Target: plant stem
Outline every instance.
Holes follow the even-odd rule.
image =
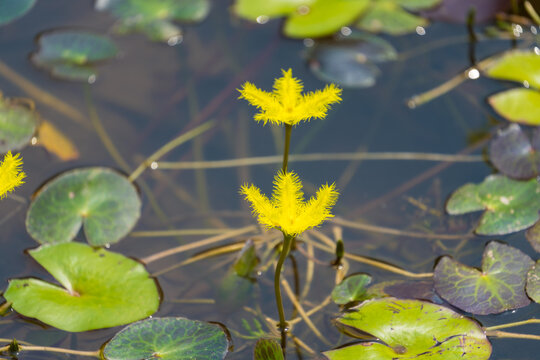
[[[290,148],[290,144],[292,129],[292,125],[286,124],[285,127],[285,140],[283,158],[283,164],[282,169],[283,173],[287,173],[288,161],[289,154]]]
[[[503,324],[484,328],[485,331],[492,331],[507,328],[513,327],[530,324],[534,324],[535,323],[540,324],[540,319],[535,319],[534,318],[530,319],[521,321]]]
[[[274,284],[274,289],[278,311],[279,317],[279,324],[278,326],[281,333],[281,346],[284,351],[286,345],[286,341],[287,323],[285,319],[280,286],[280,277],[283,264],[290,250],[294,237],[290,235],[284,234],[284,239],[281,253],[277,263],[275,271]]]
[[[24,345],[18,344],[19,351],[37,351],[52,352],[68,354],[83,356],[100,358],[101,350],[92,351],[88,351],[74,350],[62,348],[44,346]],[[10,344],[0,348],[0,352],[4,352],[9,350]]]
[[[490,337],[509,338],[525,339],[534,340],[540,340],[540,335],[515,333],[500,331],[486,331],[486,336]]]

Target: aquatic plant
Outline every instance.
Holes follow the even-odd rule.
[[[8,193],[12,191],[17,187],[24,183],[23,179],[27,176],[21,169],[23,163],[19,153],[13,156],[9,151],[4,157],[2,162],[0,164],[0,199],[5,197]]]

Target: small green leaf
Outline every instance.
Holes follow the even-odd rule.
[[[254,356],[254,360],[284,360],[283,353],[280,344],[276,340],[272,339],[259,339],[255,345]]]
[[[535,90],[520,88],[516,88],[494,94],[496,95],[489,96],[488,101],[495,111],[508,120],[514,122],[535,126],[540,125],[540,102],[540,92]]]
[[[0,153],[5,153],[22,149],[29,143],[36,130],[38,123],[38,115],[30,108],[20,101],[4,99],[0,93]]]
[[[540,303],[540,260],[538,260],[529,271],[527,277],[527,281],[526,290],[529,297],[535,302]]]
[[[21,17],[25,15],[35,4],[37,0],[0,0],[0,25],[4,25]]]
[[[367,287],[372,279],[370,275],[366,274],[354,274],[344,279],[340,284],[336,285],[332,292],[331,296],[333,301],[339,305],[343,305],[355,301],[361,301],[367,299],[366,295]]]
[[[393,35],[399,35],[413,32],[417,26],[426,26],[428,21],[420,17],[412,14],[403,9],[396,0],[380,0],[373,3],[369,9],[358,21],[357,26],[362,29],[372,32],[384,32]]]
[[[255,22],[260,16],[266,16],[270,18],[278,17],[291,14],[297,10],[301,6],[309,6],[317,0],[271,0],[273,1],[265,0],[236,0],[233,6],[233,10],[235,14],[241,17]]]
[[[355,359],[370,360],[427,359],[438,360],[461,359],[487,360],[491,353],[491,346],[482,329],[477,323],[447,308],[427,302],[416,300],[401,300],[393,298],[385,298],[365,301],[350,312],[345,313],[337,319],[337,324],[347,332],[359,332],[366,333],[379,341],[362,342],[337,349],[324,352],[325,356],[331,360],[351,360]]]
[[[486,72],[488,76],[498,79],[515,81],[522,83],[527,82],[532,87],[540,89],[540,56],[532,51],[517,50],[509,52],[497,60],[489,68]]]
[[[453,193],[446,204],[446,209],[451,216],[486,209],[475,232],[482,235],[498,235],[507,234],[525,229],[533,225],[539,218],[538,212],[540,208],[540,187],[536,179],[525,181],[513,180],[501,175],[490,175],[480,184],[466,184]]]
[[[471,313],[481,315],[494,314],[528,305],[530,301],[525,293],[525,288],[527,273],[533,264],[532,258],[515,248],[492,240],[486,247],[482,259],[482,271],[462,264],[447,256],[440,259],[434,271],[435,288],[440,296],[454,306]]]
[[[25,316],[35,318],[45,323],[66,331],[76,332],[122,325],[147,317],[155,312],[159,305],[159,295],[156,283],[149,275],[142,264],[118,254],[101,249],[96,249],[84,244],[71,242],[63,244],[43,245],[29,252],[32,257],[49,272],[63,287],[33,278],[11,280],[4,296],[6,300],[13,303],[12,307],[19,313]]]
[[[256,253],[256,249],[252,240],[248,240],[242,249],[239,253],[233,265],[233,270],[237,276],[242,277],[249,278],[257,266],[259,261]]]
[[[27,213],[26,224],[27,231],[38,243],[57,243],[73,241],[82,226],[87,240],[92,246],[101,246],[117,242],[123,238],[134,226],[140,215],[141,204],[137,191],[133,185],[127,178],[113,170],[106,168],[95,167],[71,170],[51,180],[42,187],[33,200]]]
[[[350,24],[362,14],[368,7],[370,0],[317,0],[309,6],[309,9],[304,12],[294,12],[290,14],[284,25],[284,32],[287,36],[295,38],[318,37],[330,35],[341,29],[342,27]]]
[[[83,31],[69,30],[59,30],[45,33],[39,37],[38,41],[39,45],[39,50],[32,55],[31,59],[35,65],[49,70],[51,74],[63,79],[70,80],[86,81],[91,82],[95,81],[96,72],[93,66],[97,63],[114,57],[118,52],[116,45],[107,37]]]
[[[219,325],[178,317],[163,317],[143,320],[130,325],[119,332],[107,343],[103,351],[104,359],[111,360],[154,359],[169,360],[186,359],[209,360],[220,360],[225,358],[229,347],[227,336]]]

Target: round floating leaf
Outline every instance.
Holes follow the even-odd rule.
[[[540,56],[531,51],[513,51],[506,54],[495,62],[486,72],[488,76],[498,79],[516,81],[522,83],[527,82],[532,87],[540,89]]]
[[[317,0],[275,0],[271,1],[265,0],[236,0],[233,6],[233,10],[235,14],[241,17],[255,22],[260,16],[273,17],[277,17],[291,14],[297,10],[301,6],[309,6]]]
[[[151,278],[142,264],[118,254],[101,249],[96,249],[84,244],[72,243],[44,245],[29,252],[32,257],[49,272],[63,287],[33,278],[11,280],[4,296],[7,301],[12,302],[12,306],[16,311],[25,316],[35,318],[45,323],[66,331],[76,332],[122,325],[147,317],[155,312],[159,305],[159,295],[155,281]]]
[[[538,252],[540,252],[540,224],[538,221],[537,223],[526,231],[526,237],[529,242],[534,249]]]
[[[272,339],[259,339],[255,345],[254,356],[254,360],[284,360],[283,353],[280,344],[276,340]]]
[[[3,25],[23,16],[33,7],[37,0],[0,0],[0,25]]]
[[[489,97],[488,101],[495,111],[508,120],[514,122],[522,123],[528,125],[536,126],[540,125],[540,102],[540,92],[535,90],[520,88],[515,88],[495,94]]]
[[[332,292],[331,296],[333,301],[337,304],[342,305],[355,301],[361,301],[367,299],[366,294],[367,290],[366,288],[372,280],[371,276],[367,274],[356,274],[348,277],[343,280],[340,284],[336,285]]]
[[[337,319],[337,323],[347,331],[365,332],[381,342],[363,342],[333,350],[323,353],[329,360],[349,360],[353,359],[372,360],[424,359],[442,360],[455,359],[464,359],[487,360],[491,353],[491,346],[482,329],[477,323],[447,308],[427,302],[416,300],[401,300],[393,298],[385,298],[366,301]]]
[[[414,299],[425,300],[440,304],[444,301],[435,293],[433,281],[429,280],[420,281],[400,280],[392,280],[374,284],[367,289],[367,294],[368,298],[381,297],[393,297],[401,299]]]
[[[535,302],[540,303],[540,260],[538,260],[534,266],[530,270],[528,273],[527,280],[526,290],[529,297]]]
[[[2,98],[0,93],[0,153],[6,153],[10,151],[20,150],[27,145],[34,134],[38,123],[38,115],[31,109],[16,102],[18,101],[9,101]]]
[[[540,171],[540,129],[536,129],[533,133],[532,140],[521,130],[520,126],[516,124],[512,124],[507,128],[499,132],[496,138],[491,141],[489,149],[489,154],[490,160],[499,171],[510,177],[520,179],[529,179],[539,175]]]
[[[224,359],[229,347],[227,336],[219,325],[183,318],[164,317],[143,320],[128,326],[116,334],[106,345],[103,351],[104,359],[111,360],[154,359],[169,360],[186,359],[215,360]]]
[[[118,51],[116,45],[107,37],[82,31],[70,30],[63,30],[46,33],[39,37],[39,50],[32,55],[32,60],[37,66],[42,67],[50,71],[54,75],[60,78],[72,80],[94,81],[96,74],[93,65],[98,62],[112,58],[116,55]]]
[[[475,314],[483,315],[499,313],[511,309],[515,309],[528,305],[530,301],[525,293],[525,288],[527,273],[533,264],[532,258],[515,248],[498,242],[492,241],[487,245],[483,254],[481,270],[463,265],[447,256],[441,258],[434,270],[434,276],[435,288],[439,295],[451,304],[465,311]]]
[[[303,11],[292,12],[285,23],[283,32],[288,36],[296,38],[319,37],[333,34],[344,26],[349,25],[365,11],[370,4],[370,0],[316,0]]]
[[[46,183],[39,191],[33,200],[27,213],[26,224],[27,231],[37,241],[41,243],[57,243],[68,242],[74,239],[82,225],[87,241],[95,247],[117,242],[131,230],[140,216],[141,203],[135,188],[124,176],[111,169],[97,167],[68,171]]]
[[[507,234],[525,229],[534,224],[539,218],[538,212],[540,208],[540,187],[536,179],[525,181],[513,180],[501,175],[490,175],[480,184],[466,184],[453,193],[446,204],[446,209],[451,216],[485,209],[486,211],[481,218],[479,224],[475,230],[477,234],[486,235],[498,235]]]
[[[174,20],[184,22],[195,22],[202,21],[207,15],[210,9],[210,2],[207,0],[102,0],[96,2],[96,9],[109,11],[119,18],[119,22],[115,28],[116,31],[123,34],[134,32],[141,32],[147,35],[151,40],[158,41],[170,41],[175,38],[181,36],[181,30],[170,21]]]
[[[511,4],[508,0],[476,0],[473,2],[469,0],[442,0],[441,5],[427,11],[423,11],[422,14],[430,19],[441,21],[446,21],[460,23],[466,23],[468,14],[473,6],[475,10],[475,22],[478,23],[493,19],[499,13],[503,13],[509,9]]]

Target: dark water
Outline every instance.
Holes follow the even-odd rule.
[[[89,90],[98,114],[114,144],[133,169],[144,158],[197,121],[215,120],[216,127],[204,136],[169,153],[167,161],[214,160],[280,154],[280,137],[274,137],[270,126],[263,127],[252,121],[253,110],[235,91],[247,80],[268,91],[281,69],[293,68],[293,75],[303,80],[306,91],[321,88],[325,85],[314,77],[305,64],[303,42],[281,37],[279,20],[263,25],[248,24],[233,17],[229,11],[230,1],[216,1],[208,18],[198,26],[185,26],[184,42],[174,47],[150,42],[143,35],[113,36],[122,56],[99,67],[99,77]],[[326,120],[302,124],[293,130],[292,153],[375,152],[427,152],[455,154],[471,146],[475,135],[487,135],[495,129],[490,118],[496,116],[485,103],[485,97],[508,86],[486,78],[464,83],[452,92],[413,110],[405,105],[407,98],[433,87],[468,67],[467,36],[465,25],[439,24],[428,26],[426,35],[387,37],[400,53],[399,61],[383,64],[376,86],[366,89],[344,89],[342,102],[333,108]],[[444,215],[444,201],[453,190],[467,182],[479,182],[493,170],[484,162],[453,164],[403,191],[394,191],[438,163],[421,161],[364,161],[351,172],[351,161],[328,162],[292,163],[292,168],[301,176],[309,192],[322,183],[337,181],[341,196],[333,212],[341,217],[399,229],[440,233],[464,233],[473,227],[478,215],[451,217]],[[47,178],[71,168],[94,165],[121,168],[109,155],[87,116],[89,109],[83,84],[55,80],[29,63],[28,54],[36,48],[35,38],[38,33],[56,28],[72,27],[107,33],[115,20],[107,13],[93,11],[93,1],[41,0],[28,15],[0,29],[0,59],[29,81],[78,109],[87,117],[82,125],[37,101],[39,114],[65,132],[79,149],[80,159],[64,163],[41,148],[31,147],[22,151],[28,182],[15,193],[27,199]],[[159,217],[143,194],[143,215],[135,230],[158,230],[172,228],[240,227],[255,223],[237,190],[246,181],[255,183],[268,193],[278,164],[244,168],[146,172],[143,176],[168,221]],[[164,301],[156,316],[179,316],[224,323],[228,328],[245,333],[240,322],[253,316],[239,307],[225,308],[216,291],[234,256],[227,255],[205,260],[169,272],[158,278],[164,293]],[[456,253],[457,239],[443,242],[342,229],[347,251],[381,259],[415,272],[431,272],[436,257],[449,253],[464,263],[479,266],[486,237],[471,239]],[[3,248],[0,254],[0,274],[6,287],[8,278],[27,276],[48,277],[22,250],[37,246],[24,229],[26,206],[8,198],[1,206]],[[13,314],[0,322],[0,336],[40,344],[94,351],[120,328],[71,334],[31,322]],[[111,249],[140,259],[163,249],[204,238],[205,236],[176,238],[128,238]],[[493,359],[535,359],[538,346],[533,340],[493,339]],[[260,275],[257,288],[247,298],[251,308],[258,303],[265,314],[277,319],[273,296],[271,267]],[[335,269],[317,263],[309,301],[317,305],[333,288]],[[347,342],[330,323],[339,310],[332,304],[312,319],[331,344],[336,345]],[[477,317],[486,326],[537,317],[539,306],[535,304],[513,312],[490,317]],[[329,349],[301,322],[293,332],[317,352]],[[484,40],[478,46],[478,59],[509,48],[509,40]],[[236,351],[227,356],[231,359],[251,359],[253,343],[233,335]],[[376,282],[400,277],[351,261],[349,273],[364,272],[372,274]],[[195,254],[191,251],[149,265],[150,272],[158,272]],[[6,78],[0,76],[0,89],[8,98],[29,96]],[[534,253],[522,233],[500,238],[534,257]],[[296,253],[302,287],[305,280],[306,258]],[[217,304],[185,304],[175,300],[216,299]],[[24,353],[23,358],[59,358],[65,355]],[[331,254],[315,251],[316,258],[327,263],[333,260]],[[524,326],[518,332],[539,333],[533,326]],[[287,263],[285,275],[292,284],[291,263]],[[326,224],[320,230],[331,237],[332,225]],[[478,146],[471,154],[481,154],[484,146]],[[425,204],[432,212],[413,204]]]

